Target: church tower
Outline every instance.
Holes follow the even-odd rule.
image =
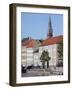
[[[51,17],[49,17],[48,29],[47,37],[49,38],[53,36],[53,32],[52,28]]]

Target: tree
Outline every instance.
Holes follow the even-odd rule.
[[[47,62],[47,69],[49,66],[49,61],[50,59],[48,51],[46,51],[44,50],[41,55],[40,59],[42,63],[44,69],[45,67],[45,62]]]
[[[58,53],[58,58],[59,60],[63,60],[63,39],[58,45],[57,51]]]

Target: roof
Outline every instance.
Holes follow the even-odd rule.
[[[41,44],[41,46],[45,46],[54,44],[58,44],[59,42],[63,40],[63,36],[61,35],[62,36],[58,36],[45,39]]]
[[[28,48],[34,47],[37,43],[36,40],[32,39],[30,39],[24,42],[22,42],[22,46],[26,46]]]
[[[22,42],[28,41],[26,40],[29,40],[29,37],[25,38],[24,39],[23,37]]]
[[[54,44],[58,44],[59,42],[63,40],[63,36],[57,36],[55,37],[51,37],[44,40],[39,44],[37,40],[31,39],[27,39],[29,40],[22,41],[22,46],[26,46],[28,48],[32,48],[38,45],[39,46],[45,46]]]

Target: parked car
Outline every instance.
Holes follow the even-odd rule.
[[[34,67],[33,63],[32,65],[27,66],[28,71],[29,70],[34,68]]]
[[[22,73],[26,73],[27,71],[26,67],[22,65],[21,69],[23,69],[21,71]]]
[[[63,67],[63,62],[64,61],[60,60],[58,61],[56,66],[59,67]]]

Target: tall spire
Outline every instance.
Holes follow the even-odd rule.
[[[49,21],[48,26],[49,27],[48,30],[47,37],[49,38],[53,36],[53,32],[52,28],[51,17],[49,17]]]

